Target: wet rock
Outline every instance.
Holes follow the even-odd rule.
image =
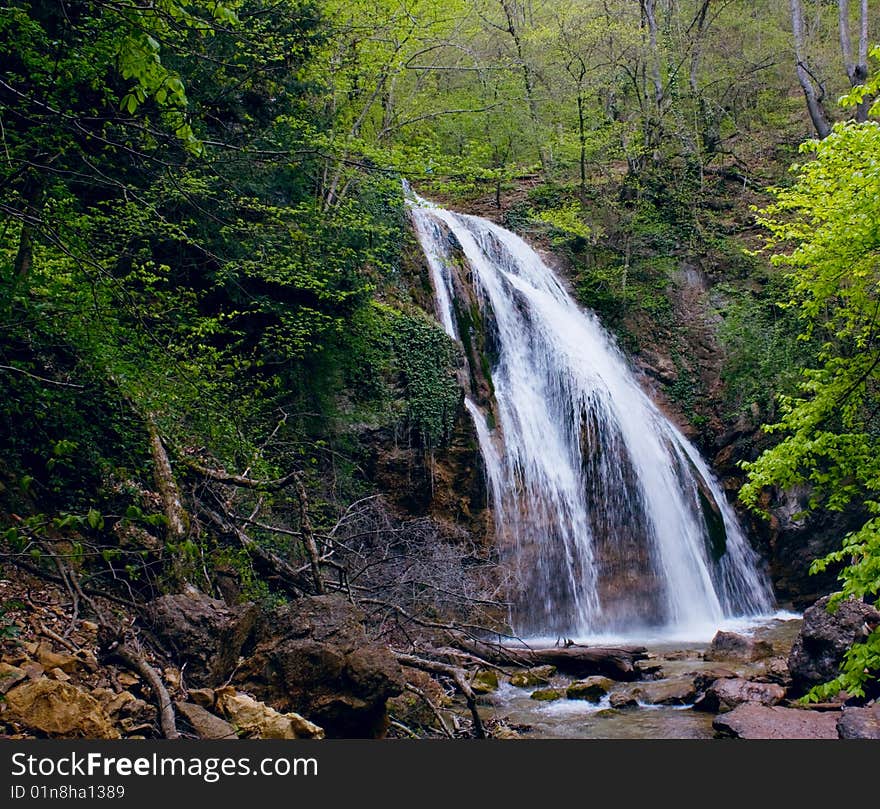
[[[530,698],[537,701],[555,701],[562,698],[562,694],[556,689],[545,688],[536,690],[530,695]]]
[[[714,667],[693,673],[695,689],[698,694],[703,694],[718,680],[738,677],[739,675],[735,672],[723,667]]]
[[[682,705],[691,704],[697,696],[693,677],[685,676],[671,679],[641,683],[636,690],[642,702],[652,705]]]
[[[638,696],[633,690],[628,689],[626,690],[612,693],[609,697],[609,702],[612,708],[617,709],[636,707],[639,705]]]
[[[572,683],[566,690],[566,698],[571,699],[584,700],[592,702],[599,702],[609,691],[615,684],[613,680],[599,676],[594,676]]]
[[[497,672],[491,669],[485,669],[476,673],[471,684],[472,691],[477,694],[487,694],[497,690],[499,683]]]
[[[663,675],[661,663],[653,659],[635,661],[635,668],[640,672],[642,679],[661,679]]]
[[[766,706],[750,703],[741,705],[729,712],[717,716],[713,722],[713,727],[719,736],[748,739],[838,739],[837,724],[839,715],[835,712],[820,712],[808,710]]]
[[[331,737],[358,738],[381,736],[385,731],[387,698],[400,694],[404,687],[403,671],[386,646],[367,639],[362,622],[363,614],[342,596],[327,595],[300,599],[271,613],[258,624],[255,646],[236,674],[235,681],[259,698],[281,711],[295,711],[318,723]]]
[[[871,626],[880,622],[880,613],[872,606],[853,600],[842,601],[833,613],[828,612],[829,597],[824,597],[804,612],[802,628],[792,647],[788,662],[792,680],[793,694],[802,694],[814,686],[831,680],[837,676],[845,653],[855,642],[867,636]]]
[[[838,736],[843,739],[880,739],[880,703],[867,707],[844,707],[840,718],[837,723]]]
[[[324,738],[324,733],[321,728],[298,714],[292,712],[282,713],[246,694],[238,692],[233,688],[227,686],[216,691],[216,707],[242,734],[252,738],[271,739]]]
[[[5,662],[0,662],[0,694],[4,694],[20,682],[27,678],[27,674],[23,669]]]
[[[771,643],[735,633],[722,631],[718,631],[704,655],[704,659],[708,661],[723,661],[750,662],[769,657],[773,655],[773,648]]]
[[[228,739],[237,738],[235,728],[228,722],[214,715],[204,708],[193,703],[180,701],[175,703],[178,715],[185,720],[200,739]]]
[[[30,730],[58,738],[117,739],[120,735],[99,702],[83,689],[67,683],[44,678],[20,684],[5,695],[7,709],[2,715],[5,722],[15,722]]]
[[[791,676],[788,665],[788,661],[785,658],[775,657],[767,660],[762,667],[757,673],[753,679],[759,682],[775,683],[784,687],[788,687],[791,683]]]
[[[742,704],[753,703],[770,706],[778,704],[785,696],[785,690],[778,684],[753,682],[737,677],[716,680],[700,698],[694,704],[694,709],[699,710],[718,713],[730,711]]]
[[[533,687],[548,683],[556,672],[556,667],[551,665],[545,665],[531,668],[514,673],[509,680],[510,684],[516,687],[525,688]]]
[[[231,607],[190,587],[185,593],[159,597],[147,605],[147,616],[155,632],[174,653],[178,661],[186,664],[187,678],[194,685],[213,685],[224,682],[235,668],[243,645],[253,630],[257,616],[257,608],[252,604]]]

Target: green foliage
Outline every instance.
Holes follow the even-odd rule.
[[[880,195],[880,126],[872,122],[864,124],[840,123],[826,140],[804,144],[803,151],[814,158],[795,168],[796,180],[789,188],[775,190],[776,201],[760,213],[759,220],[770,232],[769,246],[778,249],[773,261],[783,269],[791,287],[789,305],[801,318],[802,338],[815,340],[818,346],[813,366],[804,369],[797,394],[780,399],[781,419],[765,429],[782,435],[780,442],[746,467],[750,477],[740,496],[754,507],[763,486],[811,485],[810,509],[840,510],[856,502],[871,516],[862,527],[845,538],[842,548],[813,565],[818,572],[833,562],[848,562],[840,576],[843,585],[841,597],[876,598],[880,590],[880,546],[877,517],[880,512],[880,433],[876,416],[880,398],[880,343],[877,332],[880,291],[877,257],[880,246],[880,230],[877,226],[877,201]],[[858,695],[880,672],[880,645],[875,634],[869,642],[853,648],[835,685]]]
[[[434,447],[448,439],[461,401],[461,393],[455,373],[459,360],[458,348],[434,320],[421,313],[392,315],[391,340],[407,403],[407,419],[409,426],[420,438],[425,447]]]

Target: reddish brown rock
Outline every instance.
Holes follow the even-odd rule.
[[[712,724],[718,735],[744,739],[838,739],[837,722],[840,715],[835,712],[825,712],[760,705],[752,703],[740,705],[730,712],[717,716]]]

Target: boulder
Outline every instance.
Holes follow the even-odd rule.
[[[497,690],[499,683],[497,672],[491,669],[483,669],[476,673],[471,684],[472,691],[477,694],[487,694]]]
[[[216,691],[216,705],[218,710],[225,715],[240,733],[251,738],[274,739],[324,738],[324,733],[322,729],[298,714],[292,712],[282,713],[246,694],[238,692],[232,687],[226,686]]]
[[[634,689],[625,689],[625,690],[612,693],[609,697],[609,702],[612,708],[617,709],[638,707],[639,702],[637,693],[633,693]]]
[[[756,703],[769,706],[778,704],[785,696],[785,691],[780,685],[772,683],[758,683],[737,677],[716,680],[694,704],[694,709],[718,713],[730,711],[739,705],[747,703]]]
[[[702,695],[718,680],[738,677],[738,674],[728,669],[721,667],[714,667],[693,673],[695,688],[698,694]]]
[[[282,712],[294,711],[308,717],[324,728],[329,737],[366,738],[384,735],[387,718],[386,700],[404,690],[402,669],[388,648],[367,638],[362,624],[363,614],[341,595],[326,595],[299,599],[274,611],[259,622],[254,647],[236,673],[234,681],[263,701]]]
[[[562,694],[556,689],[545,688],[536,690],[530,695],[530,699],[538,701],[555,701],[562,698]]]
[[[4,722],[14,722],[30,730],[56,738],[117,739],[120,735],[100,703],[86,691],[76,686],[50,679],[43,678],[19,684],[5,695],[6,709],[2,716]]]
[[[769,706],[748,703],[739,706],[730,712],[719,715],[713,721],[713,727],[719,736],[748,739],[838,739],[837,724],[839,714],[835,712],[825,712]]]
[[[37,660],[43,668],[47,671],[57,668],[68,674],[74,674],[79,666],[82,665],[82,661],[74,655],[64,652],[55,652],[47,642],[41,642],[36,651]]]
[[[828,612],[829,597],[824,597],[804,612],[802,627],[792,647],[788,661],[792,682],[793,694],[802,694],[814,686],[834,679],[838,674],[845,652],[857,641],[866,637],[869,632],[868,627],[880,621],[880,613],[873,607],[855,600],[842,600],[834,612]]]
[[[708,661],[721,661],[750,662],[769,657],[773,655],[773,649],[772,644],[765,640],[761,640],[731,632],[718,631],[704,655],[704,659]]]
[[[566,690],[566,698],[571,699],[585,700],[592,702],[599,702],[609,691],[615,684],[613,680],[599,676],[594,676],[572,683]]]
[[[638,699],[647,704],[654,705],[684,705],[693,703],[696,696],[696,691],[693,677],[685,676],[664,680],[645,682],[636,687],[634,691]]]
[[[218,717],[199,705],[189,702],[177,701],[175,705],[179,716],[185,720],[200,739],[232,739],[237,738],[235,728],[228,722]]]
[[[880,739],[880,704],[876,703],[868,707],[844,707],[840,718],[837,723],[838,736],[843,739]]]
[[[518,671],[511,675],[509,682],[512,686],[523,688],[533,687],[548,683],[556,672],[556,667],[551,665],[547,665],[530,668],[522,671]]]
[[[258,613],[254,604],[231,607],[190,587],[185,593],[162,596],[149,603],[146,610],[147,617],[155,633],[174,654],[180,664],[186,664],[187,678],[190,684],[212,686],[225,682],[235,668],[243,646],[254,628]]]

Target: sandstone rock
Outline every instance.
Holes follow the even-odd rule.
[[[7,711],[3,715],[4,721],[13,721],[33,731],[60,738],[115,739],[121,734],[114,727],[100,703],[83,689],[69,684],[43,678],[18,685],[6,694]]]
[[[572,683],[566,690],[566,698],[571,699],[585,700],[592,702],[597,702],[601,700],[615,684],[613,680],[599,676],[594,676]]]
[[[774,647],[769,642],[730,632],[718,631],[704,655],[704,659],[708,661],[725,661],[750,662],[772,656]]]
[[[387,699],[400,693],[404,686],[403,673],[399,664],[386,646],[367,640],[362,622],[363,614],[342,596],[327,595],[300,599],[275,611],[259,623],[255,646],[236,674],[235,681],[259,698],[281,711],[294,710],[320,724],[330,737],[359,738],[381,736],[385,731]]]
[[[22,669],[4,662],[0,662],[0,694],[4,694],[20,682],[27,678],[27,673]]]
[[[695,710],[699,710],[718,713],[732,710],[739,705],[747,703],[756,703],[769,706],[778,704],[785,696],[785,690],[777,684],[752,682],[739,677],[733,678],[718,679],[709,687],[705,694],[696,701],[694,705]]]
[[[773,683],[786,687],[791,684],[791,676],[788,665],[788,661],[784,658],[774,657],[767,660],[763,663],[762,667],[753,678],[755,681]]]
[[[491,736],[494,739],[501,739],[505,740],[522,738],[521,734],[516,730],[505,725],[501,725],[493,730]]]
[[[238,738],[235,729],[230,723],[211,713],[204,708],[193,703],[177,701],[175,705],[179,716],[186,720],[198,737],[202,739],[229,739]]]
[[[253,738],[271,739],[324,738],[324,730],[294,712],[282,713],[246,694],[240,693],[229,686],[216,690],[216,707],[243,734]]]
[[[21,668],[26,674],[26,676],[32,681],[40,680],[44,675],[44,667],[39,663],[35,661],[29,661],[22,663]]]
[[[544,688],[546,689],[539,689],[533,692],[530,696],[531,699],[538,701],[554,701],[562,698],[562,694],[556,689]]]
[[[556,666],[546,665],[515,672],[510,678],[509,683],[515,687],[526,688],[533,687],[548,683],[556,672]]]
[[[662,667],[660,663],[653,659],[649,659],[645,660],[640,660],[635,662],[635,667],[644,679],[658,679],[662,678]]]
[[[729,712],[717,716],[713,722],[713,727],[719,735],[745,739],[838,739],[837,724],[839,715],[835,712],[820,712],[808,710],[766,706],[750,703],[741,705]]]
[[[55,668],[47,672],[47,676],[53,679],[58,681],[65,682],[70,681],[71,677],[64,671],[60,668]]]
[[[487,694],[497,690],[499,683],[497,671],[489,669],[484,669],[476,673],[471,684],[472,691],[477,694]]]
[[[691,704],[697,696],[693,677],[684,676],[670,679],[642,683],[636,689],[642,702],[652,705],[680,705]]]
[[[38,662],[43,666],[44,670],[49,670],[58,668],[68,674],[74,674],[82,662],[73,654],[55,652],[48,643],[43,642],[39,644],[36,654]]]
[[[793,694],[801,694],[818,684],[826,682],[837,676],[844,654],[854,642],[867,636],[866,622],[880,622],[880,613],[872,606],[853,600],[847,600],[840,603],[834,613],[827,612],[829,597],[824,597],[804,612],[802,628],[792,647],[788,662],[791,674]]]
[[[876,703],[868,707],[844,707],[840,718],[837,723],[838,736],[843,739],[880,739],[880,704]]]
[[[116,678],[119,684],[125,687],[131,687],[140,684],[140,678],[132,673],[128,672],[120,672]]]
[[[196,686],[205,685],[209,686],[224,682],[234,670],[243,646],[254,628],[258,613],[254,604],[231,607],[192,588],[184,593],[159,597],[147,605],[147,617],[155,632],[176,655],[178,662],[186,664],[187,679]]]

